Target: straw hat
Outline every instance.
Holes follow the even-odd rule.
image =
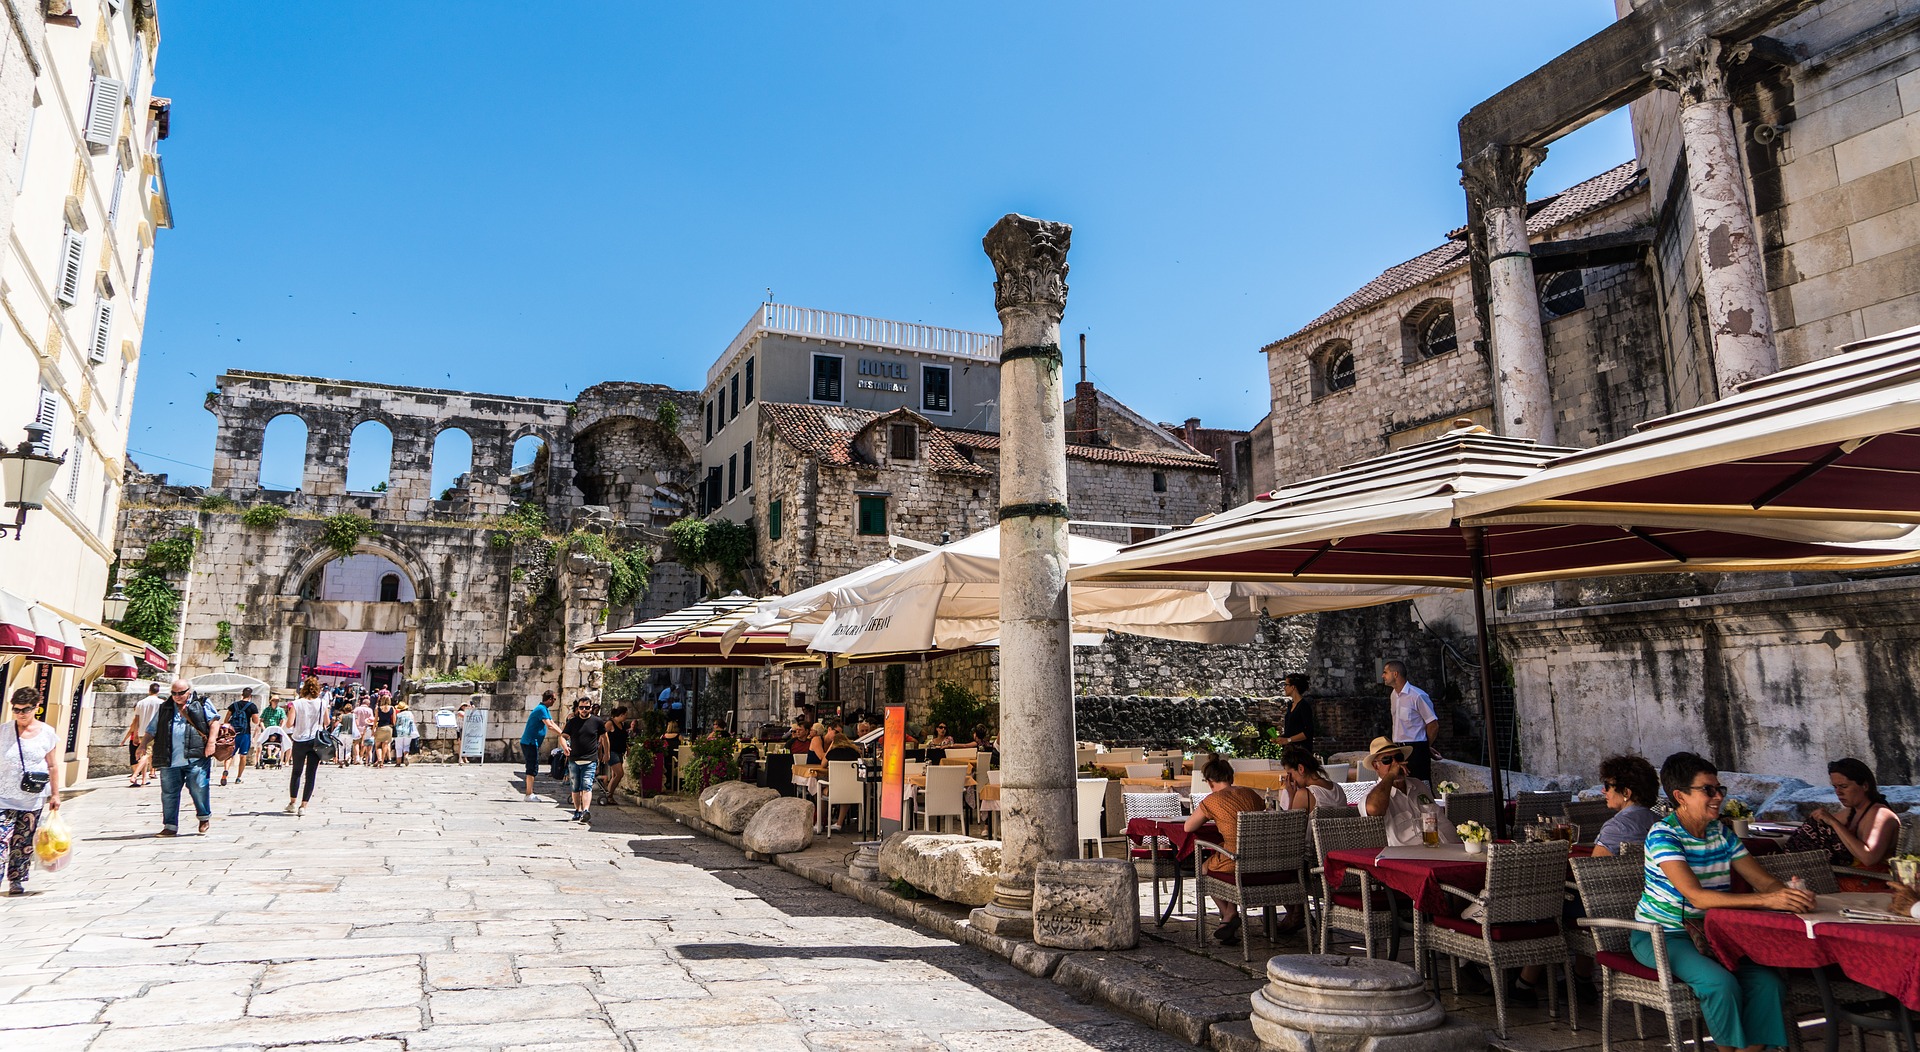
[[[1365,761],[1369,766],[1382,757],[1393,756],[1403,761],[1412,755],[1413,750],[1412,746],[1399,744],[1382,735],[1373,739]]]

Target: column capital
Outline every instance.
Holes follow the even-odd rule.
[[[1463,174],[1461,182],[1484,208],[1524,208],[1527,201],[1527,183],[1530,175],[1547,156],[1546,147],[1491,144],[1458,165]]]
[[[1703,37],[1667,48],[1660,57],[1645,66],[1657,88],[1674,91],[1680,94],[1683,106],[1711,103],[1725,105],[1731,101],[1726,84],[1725,69],[1728,64],[1741,60],[1749,50],[1745,46],[1729,48],[1713,37]]]
[[[1004,317],[1010,311],[1038,314],[1056,323],[1064,312],[1068,288],[1065,279],[1069,269],[1066,259],[1073,228],[1067,224],[1008,213],[983,237],[983,246],[995,269],[995,308]]]

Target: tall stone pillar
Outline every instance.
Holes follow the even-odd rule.
[[[1068,518],[1060,322],[1066,302],[1070,225],[1008,214],[991,229],[982,242],[996,270],[995,302],[1005,333],[1000,372],[1001,467],[1001,744],[1003,829],[1002,866],[991,903],[973,912],[972,923],[992,933],[1013,938],[1031,936],[1035,869],[1043,861],[1073,857],[1076,852],[1076,775],[1070,625],[1066,583]]]
[[[1724,77],[1725,48],[1712,37],[1673,47],[1648,67],[1657,86],[1680,93],[1680,122],[1687,167],[1689,203],[1692,211],[1718,391],[1724,398],[1740,383],[1774,372],[1777,366],[1764,269],[1752,211],[1738,156],[1739,142]]]
[[[1462,162],[1463,184],[1480,206],[1486,242],[1489,297],[1489,320],[1497,427],[1500,434],[1554,444],[1556,429],[1552,407],[1544,331],[1527,230],[1527,180],[1534,169],[1546,158],[1545,148],[1495,145]]]

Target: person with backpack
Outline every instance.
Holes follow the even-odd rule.
[[[211,813],[209,781],[211,762],[222,718],[203,697],[194,697],[190,683],[178,678],[171,684],[168,699],[158,710],[142,736],[152,744],[152,762],[161,775],[163,825],[158,837],[177,837],[180,796],[183,785],[190,793],[199,822],[198,831],[204,835],[210,827]]]
[[[260,709],[253,699],[253,688],[244,688],[239,698],[227,708],[225,725],[233,730],[232,752],[220,758],[222,763],[222,775],[219,784],[224,787],[228,784],[229,771],[236,759],[239,768],[234,775],[234,784],[238,785],[243,777],[251,755],[254,735],[261,727]]]
[[[287,812],[302,816],[314,790],[317,774],[324,752],[335,747],[334,733],[326,702],[322,697],[317,678],[310,676],[303,682],[293,708],[291,727],[293,743]]]

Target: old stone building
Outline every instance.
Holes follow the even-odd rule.
[[[667,561],[654,565],[652,587],[622,608],[608,609],[608,564],[587,551],[555,548],[537,529],[514,533],[509,509],[538,509],[551,535],[579,529],[657,558],[667,545],[657,526],[680,516],[694,487],[697,395],[651,384],[609,383],[586,389],[575,402],[233,371],[220,375],[206,406],[218,419],[212,484],[205,489],[167,486],[164,477],[137,477],[122,513],[122,564],[140,566],[158,540],[192,540],[191,565],[175,575],[181,604],[177,665],[196,674],[226,662],[277,687],[293,685],[307,666],[342,660],[371,683],[421,685],[481,665],[498,669],[499,682],[476,685],[492,715],[492,738],[517,737],[520,720],[544,688],[588,688],[595,679],[569,648],[616,618],[623,622],[674,609],[699,599],[697,578]],[[275,440],[288,442],[302,470],[295,489],[263,485],[262,464]],[[371,487],[348,488],[349,462],[362,442],[384,451],[391,442],[383,479]],[[341,537],[343,516],[358,516],[366,530]],[[678,416],[678,431],[661,425]]]
[[[1920,158],[1920,9],[1869,0],[1618,0],[1620,21],[1475,108],[1459,122],[1468,223],[1439,248],[1391,269],[1268,350],[1276,480],[1283,485],[1427,437],[1448,420],[1467,415],[1510,435],[1581,447],[1619,437],[1643,420],[1721,398],[1745,380],[1828,354],[1845,341],[1920,323],[1920,228],[1914,169]],[[1601,579],[1510,589],[1495,596],[1499,650],[1512,669],[1520,754],[1533,770],[1585,769],[1597,755],[1632,749],[1657,759],[1681,747],[1705,750],[1723,767],[1819,779],[1827,759],[1856,754],[1875,766],[1883,783],[1915,779],[1920,736],[1918,591],[1907,575],[1780,574]],[[1553,140],[1622,105],[1631,109],[1636,158],[1562,193],[1529,200],[1527,179]],[[1462,604],[1421,603],[1422,632],[1380,647],[1424,649],[1471,632]]]

